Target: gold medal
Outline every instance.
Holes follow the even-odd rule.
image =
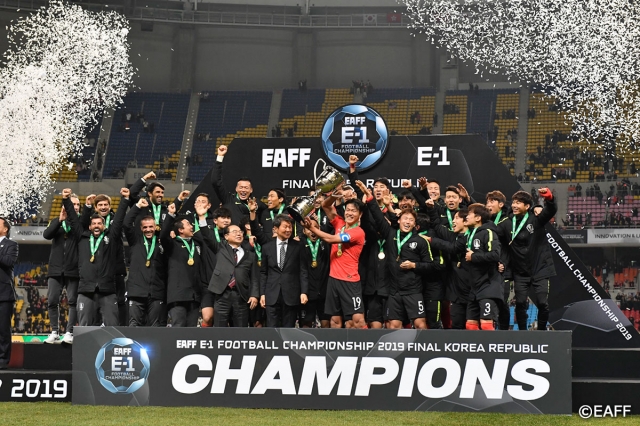
[[[146,267],[149,268],[150,266],[150,260],[147,260],[146,263]]]
[[[260,268],[262,265],[262,264],[261,260],[259,260],[258,259],[257,264]]]
[[[457,265],[458,268],[462,267],[461,266],[461,262],[458,262]]]
[[[93,263],[95,259],[94,255],[92,255],[90,259],[90,262]]]
[[[313,268],[317,268],[318,264],[319,263],[315,260],[313,260],[311,264],[312,269]]]
[[[189,258],[188,262],[186,263],[190,266],[193,266],[194,264],[194,260],[193,258]]]
[[[383,252],[379,252],[378,257],[381,261],[382,260],[385,258],[385,253]]]
[[[156,230],[158,233],[161,229],[159,225],[156,225]]]
[[[342,256],[343,253],[342,250],[339,249],[336,254],[338,257]]]
[[[400,260],[400,256],[397,256],[397,257],[396,261],[399,262]]]

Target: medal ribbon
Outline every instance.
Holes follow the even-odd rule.
[[[380,239],[377,241],[379,246],[379,251],[380,253],[384,252],[384,245],[386,241],[385,239]]]
[[[317,255],[319,250],[320,240],[318,238],[314,244],[311,240],[308,240],[308,244],[312,257],[312,261],[317,261]]]
[[[260,245],[256,240],[254,243],[254,247],[256,255],[258,259],[258,262],[261,262],[262,258],[262,250]]]
[[[199,218],[197,214],[198,213],[194,213],[194,232],[200,231]],[[205,220],[208,216],[208,213],[209,212],[205,213]],[[219,239],[219,235],[217,235],[217,231],[216,233],[216,234],[218,237],[218,242],[220,242]],[[215,229],[217,230],[217,228]]]
[[[184,243],[185,249],[186,247],[189,253],[189,259],[193,259],[195,251],[195,245],[194,243],[190,245],[186,240],[178,236],[176,238],[181,240]]]
[[[68,233],[70,231],[70,227],[67,222],[66,220],[62,222],[61,225],[65,233]]]
[[[104,233],[103,232],[97,240],[97,243],[93,235],[94,234],[90,235],[90,247],[91,255],[93,258],[96,252],[97,252],[98,248],[104,237]]]
[[[516,216],[513,217],[512,226],[512,232],[511,241],[513,241],[518,234],[526,223],[529,215],[528,211],[523,218],[520,224],[516,230]]]
[[[157,226],[161,225],[160,224],[161,213],[162,205],[158,205],[156,206],[155,204],[151,203],[151,205],[155,221]]]
[[[495,221],[494,219],[494,224],[498,225],[499,222],[502,214],[502,210],[500,210],[496,216]]]
[[[453,223],[451,213],[449,209],[447,209],[447,216],[450,227],[450,230],[453,230]]]
[[[215,237],[218,243],[220,243],[221,242],[218,228],[217,227],[216,225],[214,228],[214,231]]]
[[[467,244],[466,244],[468,249],[471,249],[471,244],[472,246],[473,239],[478,228],[474,228],[470,235],[467,239]],[[468,231],[464,234],[467,235],[468,235],[470,231]]]
[[[155,234],[152,238],[151,247],[149,248],[148,240],[145,236],[144,239],[144,243],[147,255],[146,258],[148,262],[151,258],[155,249],[156,243],[156,236]]]
[[[278,215],[283,213],[284,208],[284,204],[285,203],[281,204],[279,209],[278,211]],[[272,220],[274,220],[274,215],[273,210],[270,210],[269,212]]]
[[[413,233],[409,232],[401,242],[400,239],[400,231],[398,228],[397,232],[397,236],[396,240],[397,244],[397,255],[400,256],[402,246],[412,237]]]

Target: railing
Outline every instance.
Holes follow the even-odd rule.
[[[310,28],[326,29],[335,28],[356,28],[360,29],[389,28],[406,29],[410,21],[402,14],[398,22],[387,22],[387,14],[365,13],[361,14],[305,15],[266,13],[206,11],[191,11],[163,8],[144,7],[126,8],[122,6],[81,2],[79,4],[85,9],[93,11],[113,10],[125,14],[129,20],[140,21],[173,22],[209,25],[271,27]],[[0,9],[34,11],[49,3],[45,0],[0,0]]]

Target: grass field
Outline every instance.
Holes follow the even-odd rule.
[[[517,415],[501,414],[445,413],[370,411],[332,411],[298,410],[242,409],[185,407],[128,407],[74,406],[69,403],[48,403],[0,403],[0,426],[15,425],[121,425],[125,426],[142,425],[183,425],[187,426],[222,425],[226,426],[243,425],[282,425],[329,426],[338,425],[361,426],[392,425],[427,425],[432,424],[440,426],[453,425],[458,426],[477,425],[481,426],[506,425],[528,426],[555,425],[610,424],[623,425],[640,424],[640,416],[612,419],[581,419],[578,415],[568,416]]]

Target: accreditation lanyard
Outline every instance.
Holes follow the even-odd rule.
[[[279,215],[282,214],[282,213],[284,209],[284,204],[281,204],[277,214]],[[273,210],[270,210],[269,212],[272,220],[274,220],[274,215]]]
[[[254,241],[254,247],[253,245],[258,261],[258,266],[263,266],[261,265],[262,255],[262,249],[260,244],[256,241]]]
[[[145,236],[144,241],[144,243],[147,255],[146,256],[146,264],[145,264],[147,268],[150,267],[150,260],[154,252],[156,244],[156,235],[153,235],[150,247],[149,248],[148,240]]]
[[[196,212],[194,215],[194,232],[200,231],[199,218]],[[208,216],[208,213],[205,213],[205,220]],[[218,238],[218,242],[220,242],[219,239],[219,235]],[[216,234],[217,236],[217,231]]]
[[[496,216],[495,221],[494,219],[494,224],[498,225],[499,222],[502,214],[502,210],[500,210]]]
[[[399,261],[400,259],[400,255],[402,247],[412,236],[414,234],[410,231],[401,242],[400,237],[400,231],[398,228],[397,233],[396,241],[397,245],[397,259],[395,260]]]
[[[511,243],[519,233],[523,227],[526,223],[529,215],[528,211],[523,218],[520,224],[516,230],[516,216],[513,217],[512,226],[512,230]]]
[[[104,237],[104,233],[102,233],[96,242],[96,240],[93,235],[90,235],[90,240],[89,238],[91,255],[90,262],[94,263],[95,258],[95,253],[97,252],[98,248]]]
[[[467,245],[467,249],[471,249],[472,244],[475,234],[478,229],[479,228],[475,228],[474,227],[473,232],[470,233],[470,236],[468,236],[466,244]],[[467,231],[468,232],[464,234],[466,235],[471,231]]]
[[[218,228],[217,227],[217,226],[214,227],[214,231],[215,237],[217,242],[219,243],[221,242]]]
[[[194,264],[194,259],[193,261],[195,250],[195,244],[193,243],[191,244],[186,240],[181,237],[175,237],[181,240],[184,244],[184,247],[187,248],[189,255],[188,265],[191,266]]]

